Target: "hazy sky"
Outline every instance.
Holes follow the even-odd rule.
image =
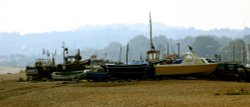
[[[38,32],[60,31],[71,30],[84,25],[95,25],[116,24],[148,23],[148,14],[150,10],[152,13],[153,22],[160,22],[172,26],[193,27],[206,30],[217,28],[223,28],[240,29],[246,26],[250,27],[250,0],[0,0],[0,32],[19,32],[22,34]]]

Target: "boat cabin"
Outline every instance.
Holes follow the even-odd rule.
[[[151,50],[147,52],[147,62],[151,62],[160,61],[160,51],[157,51]]]
[[[193,53],[187,52],[189,53],[186,53],[183,57],[182,65],[183,64],[208,64],[208,61],[204,58],[199,57]]]

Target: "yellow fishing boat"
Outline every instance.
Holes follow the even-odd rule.
[[[212,73],[216,68],[218,64],[216,63],[208,63],[206,59],[205,58],[201,58],[196,55],[196,54],[192,52],[193,53],[188,53],[183,56],[183,60],[181,64],[171,64],[159,65],[161,64],[155,65],[155,75],[174,75],[191,74],[201,74],[208,75]]]
[[[191,74],[205,74],[207,75],[212,73],[216,68],[218,64],[214,63],[208,63],[208,62],[205,58],[201,58],[193,51],[191,46],[189,46],[189,48],[191,52],[187,53],[183,56],[182,61],[180,64],[166,64],[162,65],[160,64],[154,65],[155,71],[155,75],[174,75]],[[149,15],[150,33],[149,31],[150,37],[150,44],[151,48],[147,53],[147,61],[150,63],[156,63],[160,61],[160,51],[157,51],[154,46],[152,36],[152,29],[151,12]],[[178,50],[178,57],[180,57],[179,54],[180,54]],[[180,44],[177,45],[180,46]],[[180,48],[177,49],[180,50]]]

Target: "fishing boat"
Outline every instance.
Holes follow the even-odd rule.
[[[192,74],[208,75],[210,74],[215,70],[218,64],[216,63],[210,63],[204,58],[199,57],[198,55],[194,53],[194,51],[190,50],[192,51],[185,54],[184,55],[182,59],[183,59],[181,63],[179,64],[163,64],[165,65],[158,64],[154,66],[155,68],[155,75],[175,75]]]
[[[84,74],[85,66],[89,64],[89,62],[88,60],[82,61],[81,60],[80,50],[78,48],[76,55],[67,55],[66,57],[66,54],[68,54],[68,48],[65,47],[63,43],[63,62],[65,63],[61,64],[58,64],[57,67],[57,71],[52,73],[51,75],[52,79],[57,80],[66,80],[79,79],[83,78]]]
[[[151,48],[147,53],[147,61],[154,66],[154,75],[157,76],[174,75],[193,74],[203,74],[207,75],[212,73],[216,68],[218,64],[214,63],[208,63],[208,61],[204,58],[199,57],[193,50],[193,49],[190,45],[189,48],[191,52],[187,53],[183,56],[182,60],[174,60],[178,62],[174,63],[158,63],[160,62],[164,62],[164,60],[160,59],[160,51],[156,50],[153,43],[152,34],[152,30],[151,13],[149,17],[150,21],[150,44]],[[180,54],[179,52],[180,48],[178,46],[178,57],[180,57],[179,54]],[[177,45],[180,46],[180,44]]]
[[[110,76],[116,78],[140,78],[144,77],[146,71],[145,68],[146,68],[148,64],[143,62],[140,62],[128,63],[128,56],[129,44],[127,45],[126,58],[126,64],[118,64],[106,65],[107,70]]]
[[[110,76],[110,77],[115,78],[126,79],[130,78],[134,78],[139,79],[137,78],[142,78],[144,77],[146,72],[146,68],[148,64],[149,63],[142,62],[144,61],[134,62],[128,62],[129,44],[127,44],[126,55],[126,63],[124,64],[118,64],[106,65],[106,69]],[[121,52],[120,50],[120,54],[121,56]]]

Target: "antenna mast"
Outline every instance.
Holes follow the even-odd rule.
[[[150,11],[149,16],[150,30],[150,40],[151,50],[154,51],[155,51],[155,48],[153,43],[152,32],[152,25],[151,16],[151,12]]]

